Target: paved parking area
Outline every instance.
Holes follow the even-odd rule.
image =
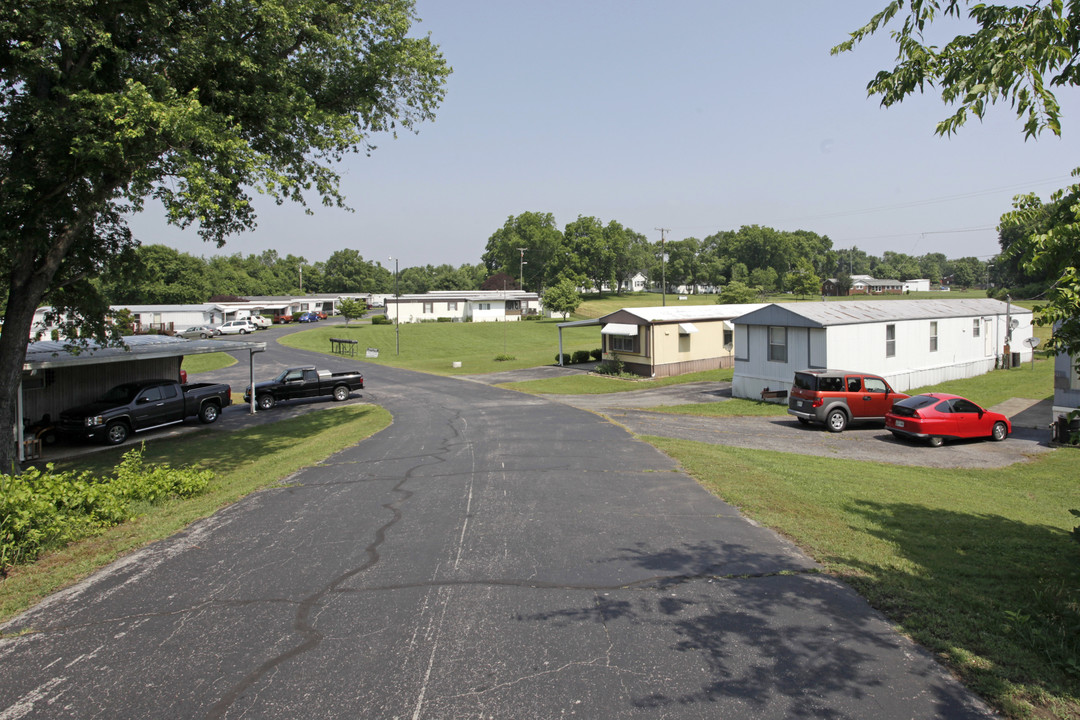
[[[1015,399],[992,408],[1011,417],[1014,426],[1012,435],[1003,443],[979,440],[949,442],[941,448],[896,439],[878,423],[856,424],[840,434],[829,433],[820,426],[803,426],[792,416],[752,417],[704,417],[656,412],[648,409],[656,406],[722,402],[731,399],[731,383],[710,381],[625,392],[593,395],[546,395],[542,397],[601,414],[636,434],[682,439],[741,447],[901,465],[937,468],[998,468],[1022,462],[1049,449],[1049,403]],[[530,376],[530,371],[519,371],[493,376],[474,376],[469,379],[488,384],[519,381],[553,376],[553,369],[539,368]]]

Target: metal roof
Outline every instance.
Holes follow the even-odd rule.
[[[822,327],[852,324],[958,317],[979,317],[991,315],[1004,315],[1010,310],[1006,302],[988,298],[971,298],[967,299],[885,300],[788,303],[771,304],[737,318],[737,324],[770,325],[781,325],[797,327]],[[1011,311],[1013,315],[1030,315],[1032,311],[1017,305],[1012,305]]]
[[[600,322],[615,321],[615,315],[621,316],[617,319],[625,322],[627,313],[640,319],[645,323],[701,321],[732,319],[766,307],[765,303],[753,303],[749,304],[723,304],[644,307],[627,307],[600,318]]]
[[[216,339],[192,340],[162,335],[137,335],[124,338],[125,347],[104,347],[94,342],[89,342],[86,347],[71,347],[70,343],[49,340],[29,343],[22,369],[29,371],[39,369],[129,361],[135,359],[156,359],[219,352],[230,352],[250,349],[265,350],[267,343]]]

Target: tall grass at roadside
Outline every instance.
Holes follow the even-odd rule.
[[[142,460],[147,463],[169,463],[175,466],[195,466],[215,472],[205,492],[195,498],[168,501],[159,506],[141,508],[137,517],[87,540],[80,541],[40,558],[32,565],[15,567],[0,583],[0,622],[50,594],[130,551],[170,535],[257,490],[271,486],[294,473],[360,441],[391,424],[391,415],[379,406],[358,404],[310,412],[301,416],[232,432],[210,429],[173,438],[160,438],[146,444]],[[119,463],[123,449],[110,449],[66,463],[55,463],[58,471],[73,469],[103,476]]]
[[[1080,486],[1076,481],[1077,451],[1065,449],[999,470],[934,470],[809,456],[752,450],[648,436],[646,440],[672,457],[709,490],[740,509],[747,516],[788,536],[832,573],[848,582],[903,631],[939,656],[971,688],[1011,717],[1046,716],[1080,718],[1080,547],[1068,536],[1075,523],[1067,508],[1080,507]]]

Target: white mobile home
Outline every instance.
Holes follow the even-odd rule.
[[[735,319],[733,396],[758,399],[763,389],[790,390],[795,371],[811,368],[835,368],[877,373],[886,378],[893,388],[900,391],[949,380],[976,376],[1007,363],[1021,362],[1031,357],[1031,350],[1021,341],[1032,335],[1032,311],[992,299],[963,299],[959,300],[901,300],[818,302],[771,304]]]
[[[468,321],[479,322],[502,321],[517,321],[528,315],[537,315],[541,306],[538,293],[511,290],[507,291],[435,291],[423,294],[402,295],[397,297],[388,296],[385,300],[385,315],[393,321],[402,323],[447,321],[456,322]]]

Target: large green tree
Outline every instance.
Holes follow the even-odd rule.
[[[1009,104],[1023,124],[1025,137],[1034,138],[1046,130],[1061,135],[1061,111],[1054,90],[1075,88],[1080,82],[1080,3],[1076,0],[1033,0],[1021,5],[986,4],[969,0],[895,0],[832,50],[836,53],[847,51],[888,26],[898,49],[895,67],[881,70],[868,85],[869,94],[879,96],[884,106],[896,104],[928,86],[934,86],[954,112],[936,125],[938,134],[952,135],[972,116],[982,119],[993,104]],[[1080,363],[1080,222],[1080,185],[1072,185],[1051,197],[1052,212],[1047,213],[1034,195],[1023,196],[1014,201],[1014,211],[1002,218],[1002,227],[1031,227],[1033,232],[1011,241],[1008,252],[1020,258],[1023,269],[1049,278],[1048,304],[1038,308],[1041,324],[1057,324],[1049,344],[1053,350],[1069,353]],[[924,39],[936,21],[952,16],[963,21],[958,26],[966,30],[942,46],[929,45]]]
[[[563,265],[558,261],[564,235],[558,229],[552,213],[530,212],[508,217],[503,227],[497,230],[490,236],[482,260],[489,274],[504,272],[519,280],[521,288],[539,292],[551,282]]]
[[[4,268],[4,331],[0,336],[0,428],[13,428],[20,374],[35,307],[47,303],[64,310],[104,338],[102,300],[91,280],[135,242],[124,218],[151,197],[164,203],[168,220],[180,226],[196,225],[205,239],[222,244],[228,235],[255,226],[252,192],[303,203],[306,195],[326,204],[343,205],[334,164],[348,153],[372,149],[372,133],[413,128],[432,117],[442,99],[449,68],[430,38],[408,36],[416,17],[412,0],[297,0],[34,0],[0,0],[0,267]],[[12,467],[13,444],[0,442],[0,469]]]

